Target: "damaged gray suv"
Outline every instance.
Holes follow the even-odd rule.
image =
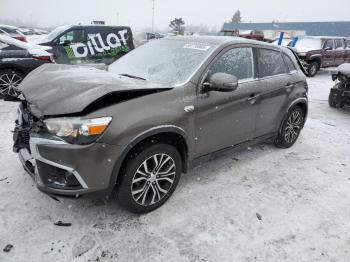
[[[49,64],[40,67],[27,76],[19,87],[23,95],[14,132],[14,151],[18,152],[24,168],[34,179],[39,189],[49,194],[72,196],[95,194],[106,197],[115,189],[121,204],[133,212],[144,213],[155,209],[167,201],[175,189],[182,173],[186,173],[189,168],[225,149],[233,150],[264,141],[273,141],[280,147],[290,147],[295,143],[305,122],[308,107],[306,79],[299,61],[290,50],[255,41],[237,38],[215,37],[174,37],[151,42],[132,51],[114,63],[105,71],[87,67]]]

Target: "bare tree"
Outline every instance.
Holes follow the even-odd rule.
[[[231,17],[231,22],[234,23],[241,23],[242,19],[240,10],[238,9],[234,14],[232,18]]]
[[[176,18],[170,22],[169,27],[173,29],[173,30],[178,32],[178,34],[183,35],[185,30],[184,23],[185,25],[185,23],[182,18]]]

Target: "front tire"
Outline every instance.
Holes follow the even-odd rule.
[[[20,72],[18,70],[10,69],[6,69],[4,70],[0,70],[0,96],[4,97],[5,98],[17,98],[20,94],[20,93],[17,89],[18,85],[23,81],[24,75]]]
[[[303,128],[305,115],[302,109],[298,106],[296,106],[289,111],[283,122],[282,127],[276,140],[275,141],[276,146],[283,148],[287,148],[291,147],[295,143],[299,136],[301,129]]]
[[[309,65],[308,70],[308,72],[310,77],[314,77],[317,73],[319,69],[319,64],[317,62],[313,62]]]
[[[175,147],[167,144],[155,144],[143,147],[138,150],[128,158],[125,167],[121,172],[121,181],[117,190],[118,199],[122,206],[135,213],[146,213],[152,211],[165,203],[173,193],[177,185],[181,175],[182,169],[182,163],[180,154]]]

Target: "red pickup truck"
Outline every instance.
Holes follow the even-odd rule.
[[[344,63],[350,63],[350,38],[342,37],[309,37],[302,37],[296,42],[295,49],[304,66],[308,71],[310,77],[314,77],[321,68],[332,67],[336,67]]]
[[[240,31],[237,29],[232,30],[228,29],[224,30],[222,30],[219,34],[219,35],[226,36],[235,36],[250,39],[261,41],[264,41],[264,35],[263,31],[255,30],[250,30]]]
[[[256,40],[260,41],[264,41],[264,33],[262,31],[254,30],[247,30],[245,31],[241,31],[239,32],[239,36],[244,38]]]

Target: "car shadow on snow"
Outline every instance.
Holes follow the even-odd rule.
[[[239,170],[241,164],[245,165],[253,160],[257,161],[261,157],[265,156],[267,152],[280,150],[273,145],[267,143],[245,148],[238,151],[221,153],[195,167],[185,174],[183,173],[179,183],[172,197],[164,204],[169,212],[175,212],[176,206],[171,204],[173,197],[181,199],[188,197],[189,191],[194,187],[200,187],[200,183],[204,181],[207,183],[216,183],[216,178],[222,175],[222,173],[235,167],[235,171],[233,176],[239,176],[247,174],[242,169],[241,174]],[[57,196],[53,197],[48,197],[48,200],[58,204],[66,206],[73,216],[77,217],[81,216],[92,217],[97,217],[102,211],[105,217],[112,216],[115,221],[124,220],[126,217],[135,219],[143,215],[134,214],[126,210],[118,203],[117,198],[116,189],[114,189],[111,195],[108,199],[98,199],[83,196],[78,198]],[[162,207],[150,213],[158,212]]]

